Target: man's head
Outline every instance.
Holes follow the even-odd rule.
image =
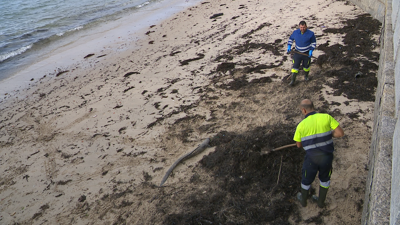
[[[307,115],[309,113],[314,111],[314,105],[312,101],[308,99],[305,99],[301,101],[300,105],[300,109],[302,113],[302,114]]]
[[[299,26],[301,33],[304,33],[307,29],[307,25],[305,21],[301,21],[299,24]]]

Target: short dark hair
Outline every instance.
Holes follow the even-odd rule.
[[[314,110],[314,105],[312,101],[311,104],[301,104],[300,106],[308,111],[310,111]]]
[[[300,21],[299,25],[307,26],[307,25],[305,21]]]

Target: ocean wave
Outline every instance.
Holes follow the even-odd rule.
[[[136,6],[136,8],[140,8],[146,5],[150,4],[150,2],[146,1],[148,2],[145,2],[141,4]]]
[[[57,33],[56,35],[58,36],[62,36],[66,33],[75,31],[83,29],[83,26],[79,26],[77,27],[76,27],[72,29],[70,29],[64,32]]]
[[[51,30],[44,28],[36,28],[38,29],[27,31],[29,32],[24,33],[20,35],[16,35],[10,38],[9,41],[12,42],[26,42],[30,40],[36,39],[39,35],[39,37],[45,35]]]
[[[1,62],[10,58],[21,54],[28,50],[32,47],[32,43],[31,45],[26,46],[18,49],[14,51],[4,54],[0,55],[0,62]]]

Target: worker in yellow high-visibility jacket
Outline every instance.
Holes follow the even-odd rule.
[[[313,199],[317,201],[319,207],[323,208],[329,186],[330,186],[330,178],[332,170],[332,164],[334,147],[332,137],[338,138],[343,136],[344,132],[337,121],[333,117],[328,114],[318,113],[314,110],[314,106],[312,101],[308,99],[304,99],[300,105],[301,112],[306,117],[298,125],[294,136],[294,140],[297,144],[297,147],[302,148],[306,151],[306,153],[302,169],[301,192],[297,193],[297,198],[303,207],[307,206],[307,201],[309,189],[317,174],[317,172],[320,181],[319,196],[313,196]]]

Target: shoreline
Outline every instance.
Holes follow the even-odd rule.
[[[83,51],[76,57],[82,62],[71,67],[49,72],[45,78],[42,73],[24,90],[12,92],[3,99],[0,120],[0,170],[4,172],[0,179],[0,221],[5,223],[38,224],[168,224],[195,221],[199,222],[263,224],[270,223],[307,224],[311,221],[321,221],[327,224],[355,224],[360,222],[365,187],[367,156],[372,129],[374,65],[376,54],[367,51],[363,57],[348,55],[351,50],[343,42],[346,34],[340,33],[349,22],[368,27],[369,17],[358,17],[365,13],[356,6],[341,1],[305,0],[302,5],[308,9],[315,9],[315,14],[295,9],[291,0],[276,2],[264,0],[254,2],[219,0],[214,2],[202,1],[157,23],[150,22],[139,31],[143,38],[130,37],[118,39],[119,33],[112,33],[115,41],[104,51]],[[319,111],[332,114],[343,126],[347,137],[335,140],[334,171],[325,209],[320,209],[310,202],[308,208],[303,208],[293,199],[300,185],[300,171],[303,151],[293,148],[261,156],[259,152],[291,143],[295,127],[303,118],[296,107],[302,98],[311,98]],[[290,56],[286,54],[286,40],[299,21],[306,18],[309,26],[318,36],[315,56],[340,57],[353,62],[351,69],[338,59],[340,68],[333,68],[332,64],[315,60],[310,73],[311,82],[305,82],[300,74],[295,86],[290,88],[286,79],[291,67]],[[158,187],[166,171],[178,158],[191,150],[205,139],[215,137],[210,148],[177,166],[164,185]],[[358,89],[354,91],[352,76],[360,59],[365,67],[372,67],[357,81]],[[362,40],[377,39],[377,35],[360,31]],[[317,179],[311,186],[315,190],[319,185]],[[83,60],[87,54],[95,54]],[[235,207],[236,203],[244,207]]]
[[[58,47],[50,46],[43,49],[39,50],[43,54],[37,59],[32,59],[31,63],[18,70],[11,75],[0,82],[0,96],[7,94],[11,96],[13,92],[17,92],[28,87],[44,76],[51,75],[59,70],[65,70],[85,64],[85,56],[95,53],[99,55],[107,54],[114,57],[120,53],[129,50],[126,46],[126,43],[133,43],[145,36],[145,30],[150,26],[161,22],[179,12],[201,1],[199,0],[183,1],[177,0],[173,0],[169,2],[156,3],[145,8],[147,9],[136,12],[131,15],[127,15],[115,21],[109,21],[99,26],[93,27],[86,31],[76,33],[59,41],[61,43],[52,43]],[[130,50],[137,48],[130,46]]]

